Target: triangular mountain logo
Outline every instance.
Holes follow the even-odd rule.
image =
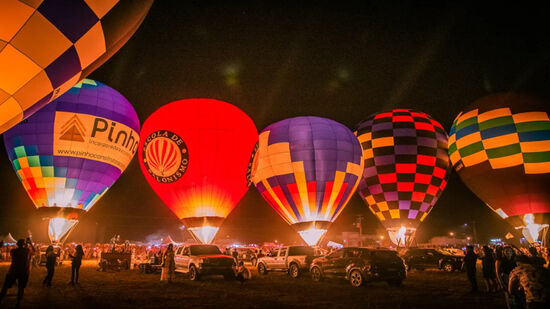
[[[61,135],[60,140],[75,141],[84,142],[84,136],[86,132],[84,126],[78,117],[75,115],[69,119],[61,128],[62,132]]]

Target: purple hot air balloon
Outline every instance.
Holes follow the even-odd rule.
[[[317,117],[298,117],[280,121],[269,126],[260,133],[257,151],[254,157],[251,174],[251,179],[260,193],[276,212],[288,223],[293,226],[308,244],[313,245],[325,234],[329,226],[342,211],[355,190],[363,170],[362,150],[359,142],[353,133],[344,125],[329,119]]]
[[[58,242],[64,239],[75,225],[82,214],[89,210],[118,178],[125,169],[135,154],[139,140],[140,123],[136,113],[132,106],[120,93],[106,85],[86,78],[60,97],[21,123],[4,133],[4,141],[9,158],[22,184],[43,218],[50,218],[49,235],[52,242]]]

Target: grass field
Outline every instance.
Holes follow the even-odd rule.
[[[33,269],[21,308],[94,308],[98,309],[113,308],[294,308],[305,307],[328,308],[505,308],[503,293],[469,293],[469,286],[464,273],[446,273],[437,270],[411,271],[402,287],[391,287],[384,283],[375,283],[359,288],[353,288],[346,281],[335,279],[328,279],[318,283],[312,282],[307,274],[301,278],[293,280],[283,273],[271,273],[265,276],[259,276],[254,270],[252,279],[242,286],[237,282],[227,282],[221,277],[205,278],[198,282],[191,282],[183,275],[178,275],[175,282],[170,284],[159,281],[160,274],[142,274],[137,271],[109,272],[96,272],[94,262],[86,261],[81,270],[80,285],[72,286],[67,284],[70,280],[70,265],[66,264],[57,268],[52,288],[42,287],[41,282],[46,272],[44,267]],[[14,308],[16,288],[12,288],[0,308]],[[9,264],[0,264],[0,279],[3,280]],[[480,288],[484,287],[479,277]]]

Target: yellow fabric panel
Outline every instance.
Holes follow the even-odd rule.
[[[285,164],[281,164],[273,165],[271,167],[272,173],[271,177],[272,176],[284,175],[293,173],[292,164],[290,163],[283,163]],[[267,174],[271,174],[271,171],[263,170],[267,172]],[[262,179],[266,179],[267,177],[263,178],[259,178]]]
[[[420,219],[421,222],[423,222],[426,217],[428,214],[429,213],[424,213]]]
[[[331,216],[332,209],[335,201],[343,184],[343,183],[346,173],[341,171],[336,171],[331,193],[328,204],[325,211],[324,210],[325,217],[330,218]],[[323,213],[323,209],[322,212],[320,213]]]
[[[550,173],[550,162],[541,162],[537,163],[525,163],[524,165],[526,175],[527,174],[539,174]]]
[[[26,179],[22,179],[22,184],[25,190],[28,191],[30,188],[30,186],[27,180]]]
[[[461,157],[458,151],[456,151],[450,155],[450,157],[452,165],[456,164],[460,159]]]
[[[392,219],[399,219],[400,217],[400,213],[398,209],[392,209],[388,212],[390,212],[390,215]]]
[[[0,132],[3,132],[17,123],[23,120],[23,111],[21,107],[17,101],[13,98],[10,98],[0,104]]]
[[[0,10],[0,39],[6,41],[10,41],[13,37],[18,31],[25,23],[34,10],[30,7],[16,0],[2,0],[2,10]]]
[[[376,203],[372,195],[368,195],[366,198],[366,200],[368,204],[368,205],[372,205],[376,204]]]
[[[279,210],[284,213],[283,217],[288,223],[292,224],[297,222],[298,221],[296,216],[295,216],[293,211],[289,211],[277,196],[267,181],[262,181],[262,185],[263,184],[273,200],[277,203]]]
[[[49,188],[50,189],[55,187],[55,178],[53,177],[45,177],[44,179],[43,177],[44,186],[45,188]]]
[[[296,180],[296,183],[301,202],[304,207],[297,207],[298,211],[302,217],[309,217],[314,211],[315,205],[310,205],[308,198],[307,186],[304,169],[302,162],[293,162],[294,170],[294,176]]]
[[[519,113],[512,116],[515,123],[519,123],[535,121],[548,121],[550,120],[548,114],[545,112],[526,112],[522,113]]]
[[[7,45],[0,53],[0,84],[3,90],[10,94],[13,94],[40,72],[41,68],[35,63],[30,60],[30,59],[10,45]]]
[[[387,211],[389,210],[388,206],[386,202],[381,202],[377,204],[378,207],[380,211]]]
[[[478,109],[476,109],[471,111],[459,115],[458,117],[457,124],[459,124],[464,121],[470,118],[474,117],[478,115]]]
[[[382,137],[384,138],[380,138],[374,139],[372,141],[372,147],[375,148],[389,146],[393,146],[394,144],[394,142],[393,137]]]
[[[512,114],[510,108],[501,108],[497,109],[485,112],[479,115],[478,116],[478,122],[480,123],[488,120],[505,116],[511,116]]]
[[[86,67],[92,63],[102,55],[106,51],[105,40],[103,30],[101,26],[101,22],[99,22],[91,28],[86,34],[75,43],[75,47],[79,57],[82,68]]]
[[[363,152],[363,160],[365,159],[372,158],[374,157],[373,152],[373,150],[369,148],[370,149],[365,149]]]
[[[72,88],[72,86],[78,82],[80,78],[81,72],[80,72],[74,76],[67,81],[59,87],[55,89],[51,99],[52,100],[56,99],[58,97],[64,93],[71,88]]]
[[[523,157],[522,153],[518,153],[516,154],[507,156],[499,158],[493,158],[489,159],[492,168],[496,169],[509,167],[523,164]]]
[[[355,175],[359,177],[361,177],[361,176],[363,172],[363,164],[356,164],[352,162],[348,162],[346,168],[346,173]],[[361,159],[361,162],[363,162],[363,159]]]
[[[381,212],[377,212],[376,214],[380,221],[385,221],[385,217],[384,216]]]
[[[489,149],[496,148],[508,145],[515,144],[519,143],[519,137],[517,133],[511,133],[513,134],[509,134],[495,137],[486,139],[485,138],[482,142],[485,149]]]
[[[100,18],[101,18],[120,1],[118,0],[85,0],[86,3],[95,14]]]
[[[449,136],[448,139],[448,145],[450,145],[456,142],[456,134],[453,134]]]
[[[41,167],[30,167],[30,170],[32,175],[35,180],[35,182],[38,178],[42,178],[42,172]]]
[[[26,84],[18,91],[14,94],[14,98],[18,101],[22,108],[24,110],[28,109],[38,101],[54,90],[49,79],[47,75],[44,71],[40,71],[30,82]]]
[[[465,167],[472,166],[488,160],[488,157],[486,152],[485,151],[481,151],[474,154],[464,157],[462,157],[462,161]]]
[[[524,152],[541,152],[550,151],[550,140],[545,140],[547,141],[542,141],[522,142],[520,143],[521,151]]]
[[[359,142],[362,143],[363,143],[372,139],[372,133],[370,132],[363,134],[359,136],[358,137]]]
[[[54,184],[55,188],[60,189],[64,189],[66,181],[66,178],[62,177],[55,177],[54,180]]]
[[[29,166],[28,162],[27,157],[22,157],[17,159],[21,168],[21,169],[26,168],[30,167]]]
[[[461,138],[456,141],[457,148],[460,149],[472,144],[476,142],[478,142],[482,140],[480,132],[479,131],[468,135]]]
[[[33,14],[22,29],[16,34],[11,43],[14,47],[38,64],[41,68],[45,68],[72,46],[72,42],[67,38],[50,22],[41,14]]]

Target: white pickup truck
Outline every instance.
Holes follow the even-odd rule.
[[[257,263],[257,269],[260,274],[265,275],[269,272],[274,271],[280,271],[287,272],[293,278],[297,278],[304,272],[308,272],[311,263],[315,256],[315,252],[314,248],[306,246],[285,246],[276,250],[264,257],[258,258]]]

